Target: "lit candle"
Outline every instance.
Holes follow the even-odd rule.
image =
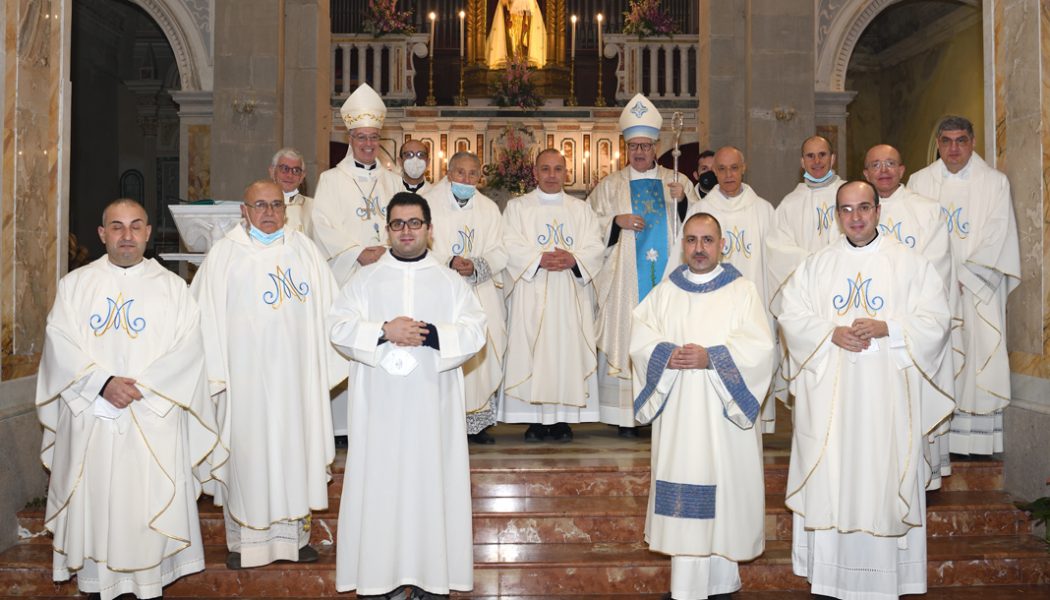
[[[598,50],[599,60],[601,60],[603,53],[602,43],[603,37],[602,33],[603,21],[603,15],[599,12],[596,17],[597,22],[598,26],[597,33]]]
[[[430,23],[430,30],[429,47],[428,49],[432,57],[434,53],[434,37],[436,16],[436,12],[430,12],[428,16]]]
[[[576,38],[576,32],[577,16],[572,14],[571,19],[571,59],[575,60]]]
[[[620,152],[616,151],[613,156],[614,160],[613,165],[613,170],[617,170],[619,166]]]
[[[460,47],[460,58],[463,59],[465,52],[465,40],[464,33],[465,15],[465,11],[461,10],[458,13],[460,21],[459,37]]]
[[[589,164],[590,152],[585,150],[584,155],[584,182],[586,185],[589,181]]]

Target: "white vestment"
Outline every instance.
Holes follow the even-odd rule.
[[[1009,182],[1005,175],[986,164],[980,156],[973,154],[968,164],[955,174],[950,174],[941,159],[911,176],[908,186],[918,193],[939,201],[945,215],[960,292],[962,321],[961,338],[966,361],[956,380],[957,411],[951,426],[950,451],[963,454],[990,454],[1003,451],[1001,412],[1010,402],[1010,379],[1005,330],[1006,296],[1020,283],[1020,262],[1017,229]]]
[[[951,316],[942,281],[930,261],[886,235],[880,235],[868,245],[857,249],[845,239],[811,256],[797,269],[783,290],[783,311],[778,317],[789,351],[790,374],[795,380],[792,445],[785,505],[797,515],[793,535],[795,573],[809,578],[814,592],[842,598],[896,598],[898,594],[925,592],[925,484],[930,470],[922,456],[924,438],[952,413],[953,401],[928,383],[944,361],[950,361],[949,331]],[[872,340],[866,351],[851,353],[831,343],[834,327],[851,325],[857,317],[886,321],[890,335]]]
[[[205,567],[196,500],[202,487],[191,471],[216,446],[217,434],[214,411],[208,398],[198,308],[183,281],[150,258],[126,269],[115,265],[105,256],[62,277],[47,323],[46,336],[37,382],[36,409],[44,429],[41,456],[44,466],[51,471],[45,525],[53,534],[53,580],[64,581],[76,574],[80,591],[99,594],[106,600],[130,592],[139,597],[160,596],[162,586]],[[98,395],[111,376],[130,377],[144,397],[120,410]]]
[[[205,488],[227,515],[227,528],[235,537],[226,541],[230,551],[241,553],[242,567],[256,566],[279,560],[297,560],[298,550],[310,538],[278,531],[289,527],[276,524],[307,519],[312,511],[328,508],[328,484],[335,453],[329,389],[342,379],[346,364],[329,344],[325,323],[336,289],[335,279],[316,245],[297,230],[286,230],[285,237],[265,247],[251,239],[243,227],[235,227],[212,247],[192,282],[191,290],[199,303],[211,392],[219,409],[220,440],[229,460],[210,460],[215,483]]]
[[[508,256],[505,284],[511,287],[508,300],[508,345],[505,362],[504,398],[499,407],[499,420],[505,422],[554,424],[598,421],[599,415],[595,373],[597,366],[595,342],[594,295],[592,282],[600,268],[604,251],[599,223],[588,203],[562,193],[554,200],[544,200],[538,189],[509,201],[503,216],[504,240]],[[570,269],[554,272],[539,267],[542,254],[560,247],[575,256],[579,277]]]
[[[635,388],[640,391],[634,405],[639,422],[652,422],[652,479],[645,530],[650,549],[667,554],[706,557],[718,556],[734,562],[756,558],[764,549],[764,486],[761,432],[755,425],[759,418],[762,397],[768,387],[776,357],[765,306],[752,281],[743,278],[733,266],[717,267],[708,277],[693,275],[682,265],[650,293],[634,311],[631,345]],[[673,370],[666,367],[674,349],[690,342],[707,348],[710,365],[708,369]],[[708,586],[699,597],[712,593],[730,593],[740,586],[737,578],[736,588],[728,589]]]
[[[475,274],[463,279],[474,292],[485,311],[487,319],[485,346],[463,365],[468,434],[474,434],[495,423],[495,407],[493,403],[503,378],[503,362],[507,344],[506,321],[502,277],[508,258],[503,242],[502,217],[498,207],[491,199],[478,192],[462,207],[452,195],[450,182],[443,178],[426,197],[432,213],[432,244],[434,257],[440,264],[448,265],[453,255],[471,259],[475,265]]]
[[[682,220],[679,216],[678,203],[670,197],[665,185],[674,182],[675,172],[658,166],[648,172],[640,173],[629,167],[615,172],[602,179],[587,199],[601,225],[605,247],[604,264],[594,280],[598,307],[596,329],[599,366],[598,377],[600,420],[605,423],[626,427],[635,427],[629,348],[631,332],[631,312],[639,303],[635,232],[614,227],[614,217],[623,214],[633,214],[631,181],[637,179],[660,179],[665,190],[663,207],[666,217],[668,246],[657,250],[668,259],[664,271],[657,276],[659,281],[681,263],[680,237]],[[688,207],[694,205],[698,199],[691,187],[685,186]],[[619,237],[611,244],[614,229]]]
[[[435,594],[449,594],[449,590],[470,591],[473,586],[473,550],[469,463],[465,428],[462,365],[485,344],[485,313],[472,290],[452,271],[427,255],[414,262],[401,261],[387,252],[377,263],[362,268],[341,291],[330,312],[332,343],[351,360],[349,385],[351,402],[348,458],[340,508],[337,548],[336,589],[366,595],[385,594],[402,585],[413,585]],[[436,326],[440,351],[427,346],[407,347],[379,341],[384,323],[402,315]]]
[[[765,310],[770,330],[774,330],[773,316],[769,309],[770,291],[767,282],[769,251],[766,245],[774,227],[774,210],[770,203],[757,195],[749,185],[742,183],[742,189],[736,197],[727,197],[717,185],[702,199],[690,209],[687,219],[694,214],[704,212],[711,214],[719,221],[725,242],[722,251],[721,264],[733,264],[744,277],[754,283]],[[759,396],[763,402],[761,428],[763,433],[772,433],[775,429],[775,402],[772,387]],[[779,364],[775,361],[770,368],[775,370]]]
[[[527,39],[527,58],[529,67],[543,68],[546,62],[546,46],[547,40],[545,24],[537,0],[498,0],[492,19],[492,25],[486,43],[486,62],[490,69],[505,69],[508,56],[508,27],[513,29],[512,24],[507,24],[504,14],[504,3],[509,1],[509,8],[512,18],[528,18],[528,32],[518,32]]]
[[[295,191],[290,195],[285,192],[285,215],[286,219],[285,228],[288,232],[294,230],[303,233],[308,237],[313,238],[312,216],[313,206],[313,198],[306,196]]]
[[[901,184],[891,196],[879,199],[881,210],[879,228],[880,233],[894,238],[902,244],[919,252],[933,265],[945,286],[952,315],[952,351],[951,360],[944,360],[937,374],[932,374],[934,385],[947,395],[954,398],[954,381],[957,370],[962,368],[965,362],[961,342],[958,286],[951,284],[955,279],[950,243],[940,205],[935,201],[915,193]],[[948,438],[949,422],[946,421],[928,437],[926,459],[931,467],[931,479],[926,489],[940,489],[941,477],[951,475]]]
[[[363,249],[372,246],[387,246],[386,207],[393,195],[404,190],[402,178],[378,163],[370,170],[357,167],[351,151],[336,167],[326,170],[320,175],[313,203],[313,238],[328,261],[339,285],[343,287],[359,266],[357,259]]]

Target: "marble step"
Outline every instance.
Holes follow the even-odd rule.
[[[485,544],[475,546],[475,596],[505,596],[510,595],[554,597],[561,595],[618,594],[634,596],[664,592],[669,584],[669,557],[649,552],[642,544]],[[933,538],[928,545],[928,575],[930,587],[962,588],[978,585],[1050,585],[1050,557],[1042,540],[1030,536],[977,536],[966,538]],[[225,547],[206,546],[206,571],[180,579],[165,589],[165,597],[336,597],[334,586],[334,548],[320,547],[321,560],[312,564],[277,563],[254,570],[230,571],[224,567]],[[77,591],[74,583],[55,584],[51,582],[51,552],[45,545],[19,544],[0,554],[0,590],[13,597],[74,596]],[[806,590],[806,580],[791,574],[789,543],[781,541],[769,542],[762,557],[740,566],[744,589],[751,591]]]
[[[646,496],[570,497],[541,497],[527,498],[474,498],[473,503],[474,542],[478,544],[503,543],[525,544],[552,543],[631,543],[642,539],[647,501]],[[1004,492],[954,492],[941,491],[927,494],[928,533],[932,537],[1027,533],[1031,530],[1024,513],[1014,508],[1010,495]],[[791,514],[785,506],[783,495],[771,494],[766,497],[765,531],[767,540],[791,540]],[[225,539],[222,511],[205,498],[198,503],[203,537],[205,544],[223,544]],[[338,499],[333,499],[329,509],[313,514],[311,539],[314,544],[333,543],[338,525]],[[19,513],[19,524],[28,543],[50,544],[50,536],[38,534],[43,531],[43,509],[25,509]]]

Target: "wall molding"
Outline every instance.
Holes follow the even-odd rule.
[[[1050,380],[1012,372],[1011,377],[1011,407],[1021,408],[1042,414],[1050,415]]]

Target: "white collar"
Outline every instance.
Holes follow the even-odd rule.
[[[974,162],[974,156],[972,153],[970,158],[965,166],[955,173],[951,173],[942,159],[942,173],[945,179],[953,179],[965,181],[969,179],[971,168]]]
[[[293,190],[289,192],[285,191],[283,193],[286,204],[290,203],[292,199],[296,197],[299,193],[298,190]]]
[[[106,263],[109,268],[118,273],[124,275],[136,275],[143,271],[148,260],[144,258],[136,264],[129,267],[121,267],[111,262],[107,256]]]
[[[628,166],[630,181],[642,179],[658,179],[658,172],[657,165],[654,164],[653,168],[643,172],[636,171],[632,166]]]
[[[540,204],[547,205],[559,205],[563,204],[564,198],[563,190],[553,194],[549,194],[536,187],[536,194]]]
[[[877,251],[881,243],[883,237],[878,233],[878,229],[876,227],[876,237],[866,245],[861,247],[854,246],[844,234],[841,242],[845,248],[851,252],[858,253],[873,253]]]
[[[699,274],[694,273],[687,268],[684,273],[689,282],[696,284],[704,284],[710,282],[721,274],[724,270],[721,264],[717,264],[716,267],[707,273]]]

